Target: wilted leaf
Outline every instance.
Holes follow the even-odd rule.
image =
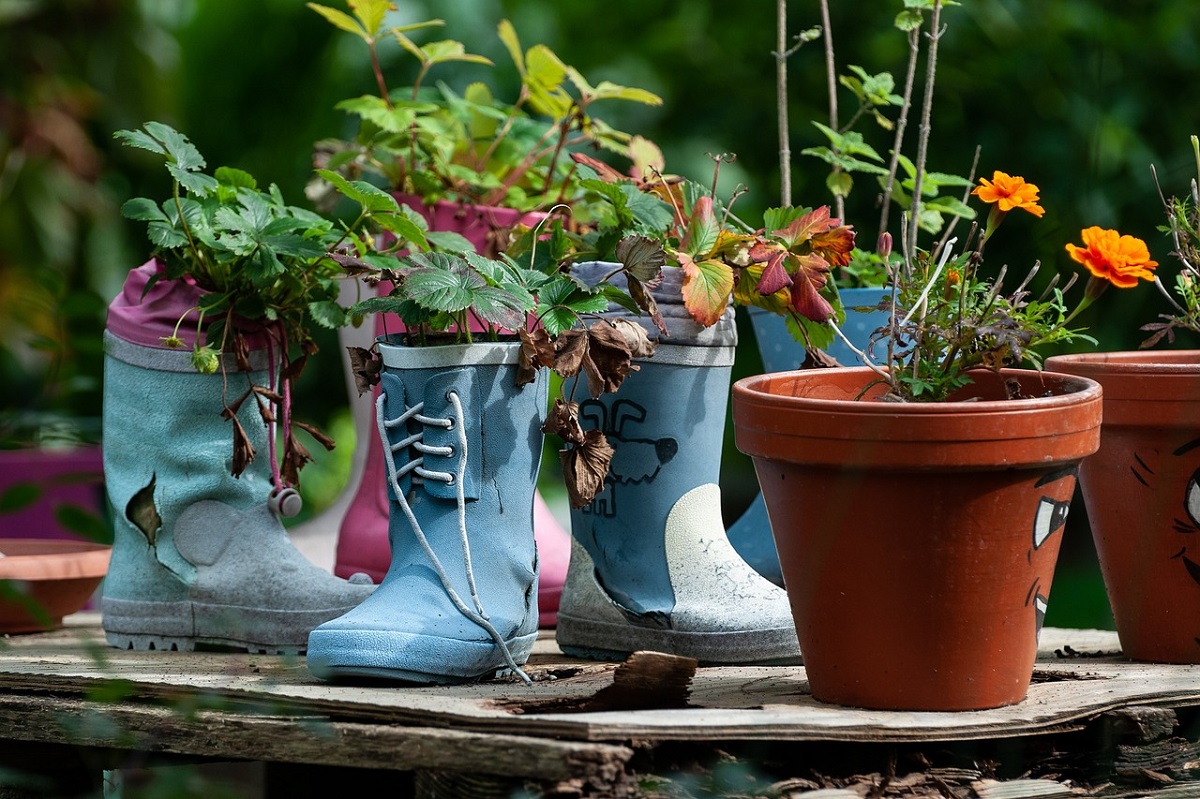
[[[521,328],[518,332],[520,344],[516,382],[517,387],[526,385],[536,380],[536,370],[543,367],[552,367],[555,357],[555,347],[547,332],[541,328],[531,331]]]
[[[371,350],[359,347],[350,346],[347,350],[356,387],[359,396],[371,391],[372,387],[380,383],[381,362]]]
[[[615,319],[610,321],[615,330],[623,336],[633,358],[647,358],[653,355],[655,348],[655,344],[641,325],[626,319]]]
[[[623,238],[616,246],[615,253],[618,261],[624,265],[628,275],[651,289],[660,284],[662,277],[662,269],[666,259],[666,253],[661,244],[645,236],[631,235]]]
[[[583,367],[584,361],[587,357],[589,344],[587,332],[577,330],[568,330],[559,335],[554,344],[555,353],[553,365],[554,371],[562,377],[567,378],[573,377],[578,374]]]
[[[325,433],[314,425],[306,422],[296,420],[292,420],[292,425],[305,431],[315,439],[322,447],[328,451],[332,451],[335,447],[336,443],[332,437]]]
[[[637,368],[632,363],[632,352],[623,332],[607,319],[592,324],[588,329],[588,350],[582,364],[588,380],[589,390],[593,399],[606,392],[615,392],[630,372]]]
[[[565,442],[571,444],[583,444],[585,439],[583,431],[579,422],[578,412],[579,408],[578,403],[564,401],[561,397],[557,397],[555,402],[542,428],[543,432],[549,435],[556,435]]]
[[[154,502],[154,494],[156,483],[156,474],[152,474],[150,482],[134,494],[127,503],[124,512],[126,519],[139,529],[146,538],[151,548],[156,545],[157,531],[162,527],[162,521]]]
[[[669,331],[666,325],[665,320],[651,292],[647,290],[640,282],[631,278],[628,282],[629,294],[639,308],[643,310],[657,328],[664,335],[669,335]]]
[[[231,469],[231,475],[238,478],[253,461],[256,453],[238,416],[234,414],[229,416],[233,429],[233,453]]]
[[[573,508],[586,507],[603,488],[614,452],[601,431],[597,430],[589,430],[584,435],[584,442],[559,452],[570,503]]]
[[[283,457],[281,465],[281,476],[286,485],[298,486],[300,481],[300,471],[307,463],[314,462],[310,452],[298,441],[292,436],[286,436]]]

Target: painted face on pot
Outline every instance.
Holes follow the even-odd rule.
[[[1200,554],[1193,553],[1189,557],[1189,545],[1195,546],[1197,533],[1200,533],[1200,469],[1197,469],[1189,479],[1184,491],[1183,506],[1185,518],[1176,518],[1173,530],[1182,536],[1179,550],[1170,557],[1179,560],[1191,579],[1200,587]],[[1184,445],[1173,452],[1174,456],[1183,456],[1200,447],[1200,438]]]
[[[1031,547],[1027,554],[1030,565],[1036,565],[1039,551],[1063,529],[1076,484],[1077,466],[1072,466],[1050,472],[1038,479],[1034,486],[1039,495],[1033,518]],[[1035,614],[1035,634],[1040,635],[1048,603],[1049,586],[1041,586],[1041,576],[1037,576],[1027,593],[1026,606],[1033,607]]]

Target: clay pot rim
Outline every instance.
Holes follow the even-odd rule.
[[[1034,369],[1002,369],[1001,376],[1040,375],[1040,379],[1058,383],[1066,389],[1050,396],[1005,400],[987,400],[924,402],[886,402],[876,397],[864,399],[838,399],[823,397],[785,395],[761,389],[763,383],[803,377],[807,383],[828,370],[799,370],[746,377],[736,382],[733,387],[734,396],[741,394],[743,401],[753,402],[761,397],[778,404],[785,410],[800,410],[841,414],[903,416],[992,415],[1003,412],[1015,413],[1052,409],[1099,400],[1102,390],[1097,381],[1078,375]],[[870,367],[840,367],[835,371],[862,375],[864,385],[876,376]],[[1077,388],[1067,388],[1076,384]]]
[[[96,579],[104,576],[107,572],[111,555],[111,546],[95,543],[61,539],[40,539],[0,538],[0,551],[6,555],[0,559],[0,579],[31,581],[77,579]]]
[[[1047,359],[1047,368],[1060,366],[1092,375],[1145,375],[1150,374],[1166,376],[1200,377],[1200,350],[1182,350],[1166,351],[1135,350],[1125,351],[1074,354],[1053,356]]]

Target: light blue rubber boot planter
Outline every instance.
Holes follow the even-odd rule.
[[[384,368],[376,418],[384,449],[389,484],[391,564],[377,591],[356,609],[315,629],[309,638],[308,667],[319,678],[370,677],[425,683],[462,682],[507,672],[520,672],[538,635],[537,568],[533,526],[533,507],[549,381],[546,370],[539,370],[536,383],[515,387],[519,343],[489,343],[411,348],[380,342]]]
[[[272,653],[300,653],[312,628],[349,610],[371,593],[375,586],[339,579],[309,562],[294,546],[269,503],[272,488],[265,427],[252,399],[243,403],[238,417],[258,455],[238,479],[230,476],[231,424],[220,417],[224,377],[195,372],[189,350],[160,349],[132,343],[107,332],[103,418],[103,449],[106,485],[114,516],[114,547],[102,597],[102,625],[109,643],[122,648],[192,650],[201,643]],[[231,401],[248,388],[248,380],[265,383],[266,355],[258,350],[250,354],[260,372],[238,372],[230,357],[226,395]]]
[[[663,284],[653,292],[672,335],[659,338],[654,357],[642,360],[616,393],[593,400],[577,394],[584,428],[602,428],[615,451],[609,480],[590,506],[572,510],[573,550],[559,612],[557,640],[563,651],[573,656],[617,660],[636,650],[652,650],[694,658],[707,663],[795,662],[800,655],[786,593],[753,571],[730,546],[722,521],[718,480],[736,336],[732,309],[714,327],[703,329],[688,317],[681,302],[679,269],[666,269]],[[585,264],[580,277],[592,283],[613,267]],[[660,336],[647,319],[637,319],[654,336]]]
[[[728,537],[735,550],[759,573],[777,585],[783,585],[783,578],[763,497],[760,492],[743,514],[728,530]],[[748,310],[763,363],[764,373],[788,371],[800,368],[805,354],[802,345],[793,338],[782,316],[753,307]],[[846,320],[842,330],[855,347],[865,352],[873,332],[888,322],[888,313],[877,309],[887,289],[879,288],[843,289],[840,294],[846,312]],[[838,338],[827,352],[844,366],[861,366],[863,361]]]

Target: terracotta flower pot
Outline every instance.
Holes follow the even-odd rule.
[[[16,539],[0,538],[0,583],[4,590],[0,591],[0,633],[8,634],[44,631],[61,627],[63,616],[80,610],[92,595],[109,567],[111,547],[104,545],[66,540]]]
[[[733,410],[737,446],[753,458],[769,513],[813,697],[831,703],[879,709],[932,710],[982,709],[1016,703],[1026,696],[1066,514],[1080,460],[1099,447],[1101,391],[1093,381],[1055,374],[1005,369],[1002,380],[1015,381],[1028,399],[1006,400],[1001,377],[985,372],[950,402],[905,404],[877,401],[883,389],[877,385],[855,400],[874,376],[868,368],[784,372],[743,379],[734,385]]]
[[[1081,489],[1123,651],[1131,659],[1175,663],[1200,663],[1200,351],[1152,352],[1145,351],[1059,356],[1049,359],[1046,367],[1099,381],[1104,391],[1102,440],[1099,452],[1086,460],[1080,471]]]

